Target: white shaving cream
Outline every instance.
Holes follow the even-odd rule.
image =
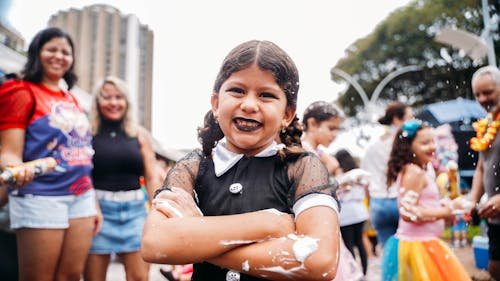
[[[302,263],[306,260],[305,259],[318,249],[318,239],[315,239],[307,236],[301,237],[296,236],[298,235],[293,234],[289,234],[288,236],[291,240],[295,240],[295,241],[292,248],[295,256],[296,260]]]
[[[258,242],[261,240],[223,240],[219,242],[219,244],[224,246],[235,245],[244,245],[253,243]]]
[[[158,200],[155,200],[155,206],[160,205],[160,208],[164,208],[173,213],[177,216],[181,218],[183,217],[183,214],[176,208],[171,205],[168,201],[160,199],[156,199]]]
[[[269,212],[276,215],[285,215],[285,213],[281,212],[274,208],[269,208],[271,209],[266,209],[263,211]]]
[[[401,205],[399,209],[400,213],[405,216],[409,218],[410,218],[411,221],[417,221],[421,216],[421,214],[416,205],[419,197],[418,193],[412,190],[409,190],[404,194],[400,201]]]
[[[265,267],[259,268],[260,270],[268,272],[272,272],[277,273],[281,275],[289,277],[293,277],[297,274],[294,273],[305,269],[303,265],[295,267],[288,269],[286,269],[280,266],[269,267]]]
[[[242,270],[245,271],[249,271],[250,267],[249,262],[250,261],[246,260],[242,263]]]

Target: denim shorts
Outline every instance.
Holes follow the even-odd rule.
[[[145,200],[136,200],[124,202],[120,202],[103,200],[98,200],[104,220],[99,233],[93,239],[90,251],[91,254],[100,254],[123,253],[134,252],[140,250],[142,234],[143,229],[147,214]]]
[[[96,215],[96,208],[95,191],[92,189],[82,194],[78,195],[50,196],[28,195],[21,196],[9,195],[9,208],[11,227],[12,229],[27,228],[54,229],[65,229],[69,227],[69,219],[90,217]]]

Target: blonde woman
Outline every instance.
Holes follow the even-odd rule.
[[[154,188],[158,188],[161,183],[154,174],[156,162],[151,140],[146,130],[139,126],[134,120],[126,84],[118,78],[109,76],[100,83],[95,91],[90,114],[91,131],[94,136],[93,141],[93,146],[95,153],[93,161],[94,167],[92,174],[98,200],[103,214],[104,220],[101,230],[93,239],[85,271],[85,280],[105,280],[108,265],[110,261],[110,254],[116,253],[124,263],[127,280],[148,280],[148,266],[142,259],[139,252],[141,243],[142,229],[146,218],[145,199],[144,193],[140,189],[139,178],[144,175],[149,196]]]

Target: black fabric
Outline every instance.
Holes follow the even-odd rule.
[[[278,156],[262,157],[253,157],[245,156],[224,174],[219,177],[215,176],[213,160],[204,157],[200,150],[194,150],[186,155],[183,159],[179,160],[169,172],[163,186],[163,190],[167,187],[180,187],[193,194],[202,213],[206,216],[213,216],[246,213],[266,209],[273,208],[286,213],[292,213],[292,207],[299,198],[312,193],[322,193],[327,194],[335,198],[335,191],[338,186],[337,182],[330,182],[327,169],[316,156],[306,153],[296,158],[283,162]],[[203,262],[194,265],[193,281],[214,281],[225,280],[228,270],[209,263]],[[268,280],[240,273],[240,280],[248,281]],[[233,193],[229,189],[231,185],[237,183],[241,184],[242,188],[241,192]]]
[[[480,157],[482,157],[483,161],[483,182],[484,190],[487,194],[489,198],[500,194],[500,156],[500,134],[498,134],[492,142],[490,148],[480,153]],[[500,225],[500,219],[497,218],[493,223]]]
[[[245,213],[269,208],[273,208],[286,213],[292,213],[288,198],[295,196],[288,179],[287,171],[277,156],[265,157],[266,158],[244,156],[235,166],[218,178],[214,176],[215,174],[213,161],[203,160],[200,164],[200,172],[197,177],[195,190],[197,195],[198,205],[205,216],[212,216]],[[204,280],[225,280],[228,270],[209,263],[203,262],[194,265],[193,281]],[[233,195],[228,188],[235,183],[241,183],[242,191]],[[240,280],[267,280],[240,273]]]
[[[361,222],[341,227],[340,228],[345,245],[354,257],[356,256],[354,249],[355,247],[358,248],[360,258],[362,264],[363,274],[366,274],[367,270],[367,254],[362,241],[363,227],[366,221]]]
[[[7,281],[13,281],[18,280],[18,261],[17,252],[16,237],[14,233],[4,231],[0,229],[0,279]]]
[[[139,177],[144,173],[143,159],[141,154],[140,147],[137,137],[128,137],[121,128],[119,123],[104,122],[98,134],[93,139],[93,146],[95,153],[93,160],[94,167],[92,173],[94,185],[96,189],[112,191],[121,191],[132,190],[140,188]]]
[[[198,184],[195,188],[197,195],[199,206],[205,216],[213,216],[245,213],[270,208],[274,208],[282,212],[291,213],[292,206],[288,205],[289,197],[294,197],[294,192],[288,179],[287,172],[282,163],[277,156],[263,157],[250,157],[244,156],[238,163],[224,174],[219,177],[215,177],[214,165],[212,161],[207,161],[206,171],[197,180]],[[242,184],[242,192],[233,195],[229,190],[230,185],[237,183]]]
[[[495,261],[500,261],[500,225],[492,224],[488,223],[488,228],[489,248],[489,256],[490,260]]]

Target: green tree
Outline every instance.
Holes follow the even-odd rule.
[[[481,6],[481,0],[415,0],[406,6],[395,11],[379,24],[371,34],[358,40],[347,48],[345,57],[339,60],[334,67],[340,69],[349,74],[358,81],[369,97],[377,85],[386,75],[399,68],[409,65],[418,65],[422,67],[422,71],[405,73],[390,82],[384,89],[379,97],[379,103],[386,103],[390,100],[400,100],[406,102],[415,107],[442,100],[448,100],[458,97],[473,98],[470,88],[470,78],[474,70],[482,64],[488,63],[486,59],[478,63],[474,62],[460,51],[434,41],[435,35],[444,27],[456,27],[470,32],[479,35],[483,29],[483,22]],[[360,111],[363,105],[362,100],[351,85],[338,101],[348,114],[353,116]],[[451,63],[447,62],[440,54],[442,48],[446,49],[452,59]],[[498,18],[499,2],[489,6],[492,10],[491,14]],[[499,58],[500,43],[498,33],[494,38],[495,49]],[[332,75],[332,79],[338,82],[343,81],[340,76]]]

